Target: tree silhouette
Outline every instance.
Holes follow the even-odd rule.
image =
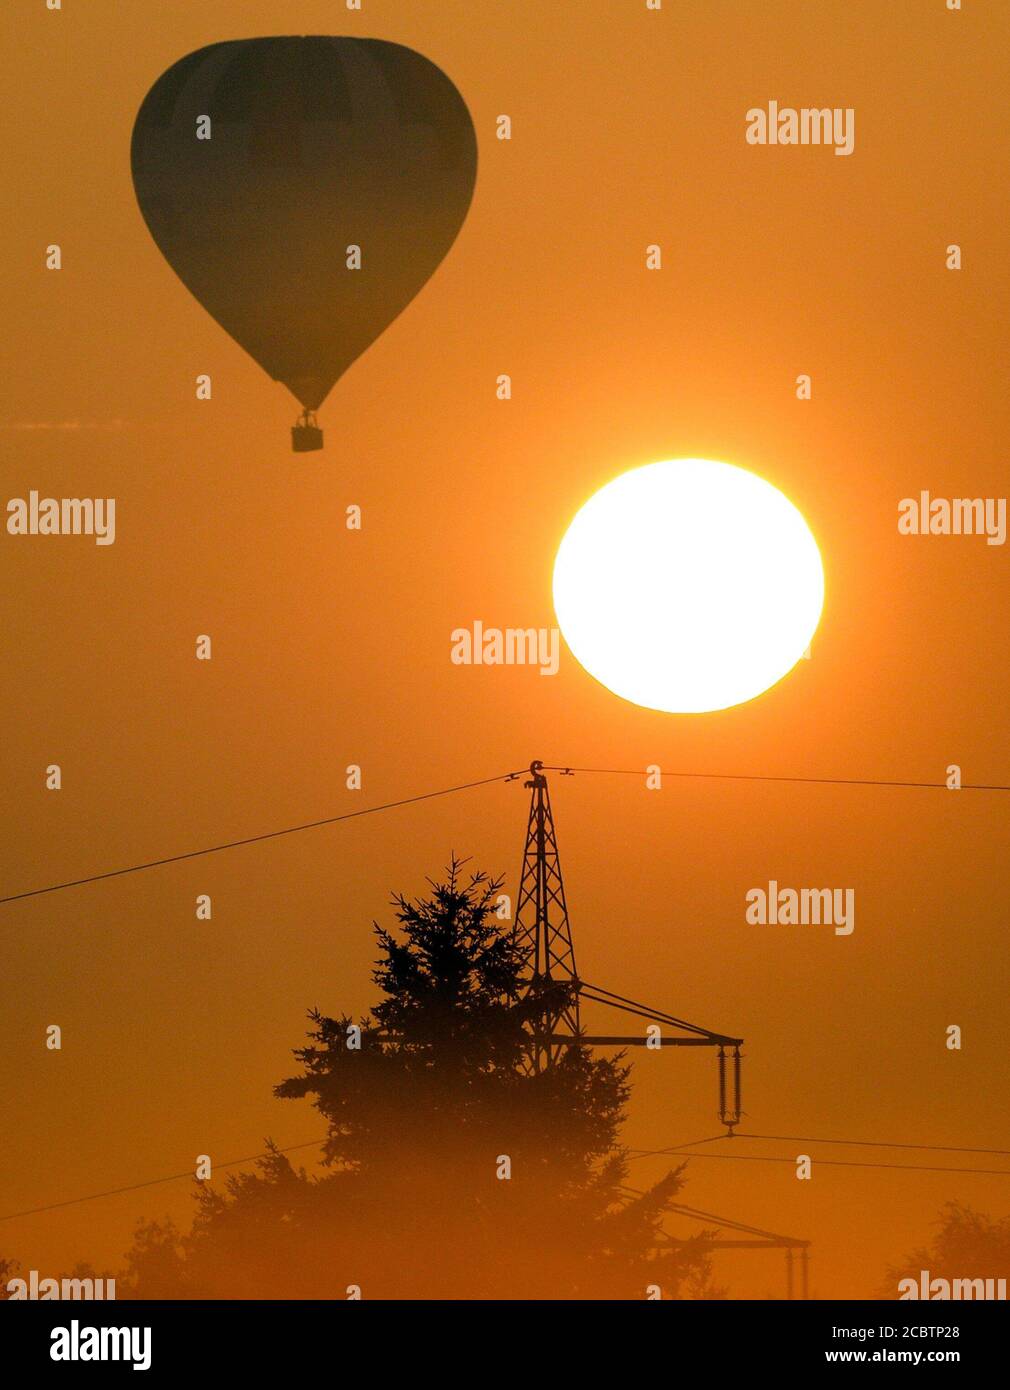
[[[567,983],[526,989],[521,955],[496,911],[501,882],[478,872],[465,879],[456,859],[424,899],[393,898],[395,931],[373,924],[380,953],[373,978],[383,997],[359,1023],[310,1011],[309,1043],[295,1053],[302,1069],[275,1089],[280,1098],[310,1100],[327,1123],[323,1177],[309,1178],[273,1147],[255,1172],[229,1178],[223,1192],[200,1187],[193,1231],[183,1238],[172,1227],[145,1226],[133,1246],[124,1292],[145,1296],[345,1297],[357,1287],[364,1297],[518,1298],[645,1297],[648,1285],[659,1285],[666,1296],[709,1290],[705,1237],[679,1248],[664,1247],[659,1227],[669,1202],[682,1183],[679,1169],[644,1194],[628,1193],[618,1136],[631,1086],[623,1058],[595,1058],[589,1048],[568,1047],[554,1065],[537,1073],[528,1065],[531,1024],[569,1001]]]
[[[901,1264],[888,1267],[888,1280],[880,1295],[887,1298],[897,1298],[898,1281],[910,1277],[918,1281],[921,1271],[928,1271],[931,1279],[944,1279],[951,1283],[959,1279],[1010,1279],[1010,1215],[996,1220],[956,1202],[949,1202],[942,1208],[932,1242],[911,1252]]]
[[[8,1301],[10,1296],[7,1285],[10,1280],[18,1276],[19,1265],[16,1260],[0,1257],[0,1301]]]

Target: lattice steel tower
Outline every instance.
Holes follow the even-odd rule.
[[[562,1008],[543,1007],[531,1022],[530,1069],[538,1072],[555,1062],[567,1046],[646,1047],[710,1047],[718,1050],[719,1116],[731,1135],[741,1118],[741,1068],[743,1039],[713,1031],[581,979],[577,970],[544,764],[537,760],[530,764],[530,779],[523,784],[532,792],[515,926],[513,937],[524,955],[525,995],[534,985],[553,982],[575,985]],[[580,1027],[579,999],[645,1020],[650,1026],[646,1033],[618,1035],[584,1033]],[[571,768],[550,768],[571,776]]]
[[[517,909],[514,938],[524,954],[528,986],[546,981],[579,984],[549,794],[541,760],[530,763],[530,778],[524,785],[532,791]],[[536,1071],[554,1062],[566,1044],[555,1039],[577,1036],[580,1030],[578,995],[576,991],[568,1005],[559,1010],[546,1010],[533,1028],[532,1065]]]

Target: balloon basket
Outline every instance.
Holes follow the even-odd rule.
[[[323,430],[317,424],[314,413],[305,411],[298,421],[292,428],[292,448],[294,452],[309,452],[323,449]]]

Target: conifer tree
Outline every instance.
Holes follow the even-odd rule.
[[[326,1123],[323,1177],[308,1177],[272,1148],[256,1172],[230,1177],[223,1192],[201,1188],[193,1232],[180,1240],[172,1232],[161,1242],[148,1226],[133,1253],[132,1286],[143,1295],[145,1264],[159,1270],[159,1282],[233,1296],[342,1297],[359,1286],[364,1297],[518,1298],[641,1297],[649,1285],[659,1285],[667,1296],[708,1289],[707,1251],[703,1237],[681,1247],[665,1243],[660,1223],[682,1181],[678,1169],[644,1194],[629,1191],[619,1133],[630,1091],[629,1069],[622,1058],[597,1058],[589,1047],[568,1046],[554,1064],[538,1072],[529,1065],[531,1026],[547,1011],[556,1014],[569,1000],[569,983],[530,987],[510,928],[496,914],[501,881],[465,872],[456,859],[423,899],[392,898],[395,929],[374,925],[378,956],[373,977],[382,997],[358,1022],[312,1010],[308,1044],[296,1051],[300,1071],[275,1088],[282,1099],[310,1099]]]

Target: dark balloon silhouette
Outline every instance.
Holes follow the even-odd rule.
[[[446,75],[420,53],[382,40],[329,37],[278,37],[222,42],[182,57],[155,82],[138,111],[132,138],[132,174],[139,206],[157,245],[180,278],[211,315],[273,378],[285,384],[305,408],[292,434],[296,451],[323,446],[314,414],[338,379],[416,295],[446,255],[464,220],[472,197],[477,158],[475,132],[465,102]],[[356,256],[347,248],[360,248],[360,268],[350,268]]]

